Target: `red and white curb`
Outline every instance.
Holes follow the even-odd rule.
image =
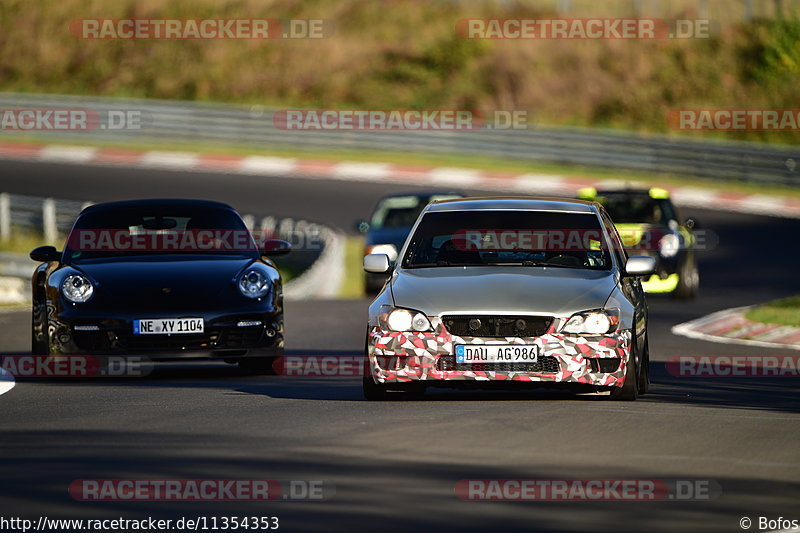
[[[1,368],[0,369],[0,395],[4,394],[10,391],[15,385],[15,381],[13,375]]]
[[[0,158],[72,164],[137,167],[183,171],[208,171],[277,177],[316,179],[329,179],[378,183],[397,183],[409,185],[465,188],[528,194],[574,195],[577,189],[590,186],[601,187],[624,185],[622,180],[593,180],[585,178],[536,173],[520,174],[459,168],[418,166],[362,162],[348,162],[257,156],[246,156],[187,152],[143,151],[64,145],[43,145],[0,142]],[[698,187],[672,187],[671,193],[676,203],[683,206],[800,219],[800,199],[791,199],[774,196],[720,191]]]
[[[737,344],[773,348],[786,348],[800,351],[800,328],[755,322],[749,320],[743,315],[754,306],[745,306],[719,311],[703,317],[674,326],[671,330],[673,334],[707,341],[731,344]]]

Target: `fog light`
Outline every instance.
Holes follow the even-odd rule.
[[[269,337],[273,337],[277,334],[276,330],[270,328],[266,330],[266,335]]]
[[[58,335],[58,339],[61,344],[66,344],[70,342],[71,340],[71,335],[68,333],[61,333]]]
[[[238,327],[253,327],[262,325],[262,321],[252,320],[241,320],[243,321],[238,321],[236,325]]]
[[[99,326],[95,325],[77,325],[73,327],[74,331],[98,331],[100,330]]]

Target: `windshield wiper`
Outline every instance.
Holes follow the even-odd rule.
[[[422,268],[440,267],[463,266],[481,266],[485,263],[463,263],[451,262],[443,260],[438,260],[440,261],[425,263],[416,263],[403,267],[407,269]]]

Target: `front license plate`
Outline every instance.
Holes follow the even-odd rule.
[[[157,319],[141,319],[133,321],[133,333],[137,335],[154,334],[195,334],[204,332],[204,322],[202,318],[161,318]]]
[[[534,345],[455,345],[456,363],[487,363],[510,362],[536,362],[538,357],[538,346]]]

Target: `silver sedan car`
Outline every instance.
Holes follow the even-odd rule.
[[[419,216],[393,267],[385,254],[369,254],[363,260],[367,272],[390,272],[390,279],[370,306],[366,345],[368,370],[362,386],[367,400],[388,399],[398,393],[422,392],[426,386],[525,388],[556,385],[609,392],[612,399],[633,400],[647,391],[649,383],[648,310],[639,277],[650,275],[656,267],[651,257],[628,257],[612,221],[599,203],[576,200],[515,197],[450,199],[429,204]]]

